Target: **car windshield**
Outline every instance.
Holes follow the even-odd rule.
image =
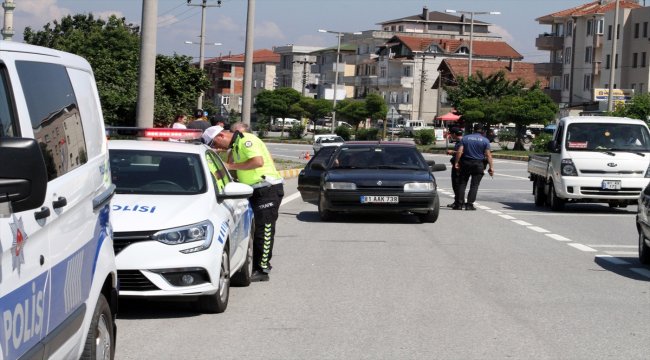
[[[109,150],[112,181],[116,186],[116,193],[143,194],[188,195],[201,193],[206,191],[206,183],[200,157],[194,154],[153,151],[127,150]]]
[[[344,169],[397,169],[424,170],[428,167],[415,148],[409,147],[375,147],[355,146],[353,147],[342,147],[334,159],[333,168]]]
[[[344,142],[344,140],[342,137],[338,136],[337,137],[325,138],[321,139],[321,141],[320,142],[324,144],[325,143],[335,143]]]
[[[568,125],[565,144],[567,150],[576,151],[619,151],[642,152],[650,151],[650,135],[646,127],[641,125],[614,123],[576,123]]]

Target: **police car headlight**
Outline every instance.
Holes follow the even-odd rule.
[[[434,184],[431,182],[416,182],[412,183],[408,183],[404,185],[404,192],[429,192],[434,190]]]
[[[159,231],[153,235],[153,239],[168,245],[175,245],[199,241],[204,241],[208,242],[208,246],[212,239],[213,230],[213,226],[211,222],[206,220],[206,221],[196,224]]]
[[[343,182],[326,182],[325,185],[325,189],[330,190],[356,190],[357,188],[355,183]]]

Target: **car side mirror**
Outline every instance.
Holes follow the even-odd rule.
[[[247,199],[253,195],[253,188],[249,185],[237,182],[230,182],[225,185],[222,193],[218,195],[219,200],[226,199]]]
[[[14,212],[26,211],[40,207],[45,199],[48,179],[46,167],[41,148],[36,140],[25,138],[0,138],[0,178],[0,203],[10,202]]]

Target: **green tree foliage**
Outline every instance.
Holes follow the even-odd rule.
[[[337,103],[337,108],[336,110],[338,115],[356,128],[358,128],[360,122],[364,120],[368,117],[368,113],[365,101],[362,101],[350,99],[345,99]]]
[[[304,116],[314,122],[318,119],[323,118],[330,115],[333,109],[332,105],[332,101],[324,99],[316,99],[308,97],[302,97],[299,103],[300,106],[305,112]]]
[[[636,119],[640,119],[646,121],[650,120],[650,94],[648,93],[634,95],[632,99],[629,103],[621,106],[617,106],[615,111],[611,114],[614,116],[627,117]]]
[[[43,26],[42,30],[35,31],[29,26],[24,31],[23,36],[26,43],[52,48],[73,53],[86,58],[93,68],[105,119],[108,124],[117,125],[134,125],[137,99],[139,66],[140,28],[126,22],[125,18],[119,18],[113,15],[106,20],[96,18],[91,14],[77,14],[66,16]],[[202,90],[208,89],[209,83],[208,79],[197,69],[190,65],[191,58],[176,55],[170,57],[158,55],[156,64],[155,115],[154,123],[167,124],[172,122],[174,113],[190,113],[194,102]]]
[[[546,124],[554,119],[559,109],[549,96],[543,93],[540,89],[535,87],[529,90],[525,90],[521,95],[513,95],[502,98],[499,102],[499,117],[505,122],[512,122],[516,124],[516,131],[518,140],[515,146],[515,150],[523,150],[523,144],[523,136],[525,132],[525,126],[535,123]]]
[[[301,100],[301,95],[296,89],[284,87],[286,88],[279,88],[271,91],[267,90],[261,92],[256,96],[256,100],[254,106],[258,114],[264,116],[273,118],[302,117],[304,110],[299,104]]]
[[[386,103],[384,98],[379,94],[371,93],[366,96],[365,101],[365,105],[368,116],[374,121],[381,119],[385,119],[388,111],[388,107]]]

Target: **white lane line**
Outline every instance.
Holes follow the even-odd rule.
[[[550,231],[540,227],[536,226],[529,226],[528,229],[541,233],[549,233]]]
[[[638,252],[634,251],[635,252],[627,251],[603,251],[607,254],[613,255],[617,255],[634,256],[638,254]]]
[[[477,208],[484,210],[490,210],[490,208],[486,206],[480,205],[475,204]]]
[[[595,248],[628,248],[635,249],[639,246],[635,245],[603,245],[589,244],[585,244],[588,246]]]
[[[509,214],[520,216],[532,216],[536,217],[545,216],[559,216],[566,217],[570,216],[579,217],[633,217],[637,215],[632,213],[630,214],[596,214],[576,213],[572,214],[568,213],[533,213],[525,211],[521,212],[517,211],[507,211],[508,215]]]
[[[501,217],[508,220],[513,220],[517,218],[514,217],[509,215],[501,214],[502,215],[498,215]]]
[[[555,240],[560,241],[564,241],[568,242],[571,241],[571,240],[561,235],[557,234],[544,234],[547,236]]]
[[[280,206],[282,206],[289,202],[294,200],[300,197],[300,192],[297,192],[293,194],[283,198],[283,199]]]
[[[570,243],[566,245],[568,245],[582,251],[587,252],[596,252],[598,251],[594,249],[582,244],[576,243]]]
[[[631,268],[633,269],[629,269],[632,271],[643,276],[650,278],[650,270],[643,268]]]
[[[533,225],[525,221],[521,220],[513,220],[511,221],[519,225],[526,226],[531,226]]]
[[[498,214],[496,215],[503,214],[500,211],[496,210],[488,210],[486,211],[493,214]]]
[[[513,178],[523,180],[529,181],[531,180],[527,177],[523,177],[510,175],[503,174],[496,172],[495,172],[494,176],[500,176]]]
[[[630,263],[622,259],[608,255],[596,255],[596,258],[598,258],[606,261],[613,264],[618,265],[629,265]]]

